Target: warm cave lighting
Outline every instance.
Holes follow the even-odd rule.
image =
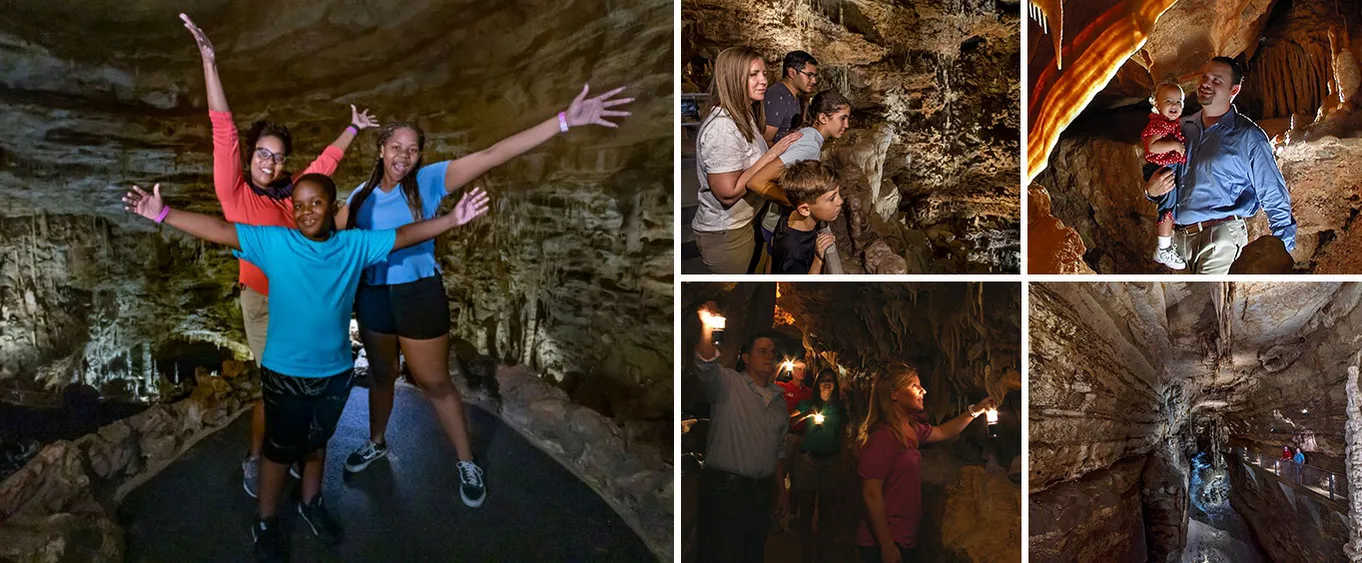
[[[822,424],[824,420],[824,416],[820,413],[814,413],[813,418],[814,424],[818,425]]]
[[[790,359],[787,359],[781,363],[781,371],[792,374],[794,365],[794,361]]]
[[[726,324],[726,318],[704,309],[699,312],[702,323],[711,330],[711,337],[712,343],[716,346],[721,344]]]
[[[994,407],[986,410],[985,414],[986,416],[988,433],[991,438],[997,438],[999,434],[998,415],[998,411]]]

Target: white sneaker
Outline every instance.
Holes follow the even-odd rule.
[[[1186,268],[1186,264],[1179,254],[1176,245],[1171,245],[1168,247],[1156,249],[1154,256],[1155,261],[1175,270],[1182,270]]]

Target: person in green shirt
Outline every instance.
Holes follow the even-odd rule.
[[[820,522],[827,523],[836,521],[834,512],[840,495],[838,481],[843,469],[843,439],[847,425],[847,412],[842,402],[836,372],[829,368],[823,368],[815,380],[813,398],[799,402],[792,416],[792,423],[801,420],[805,422],[806,431],[791,475],[792,499],[797,507],[799,516],[797,527],[801,534],[804,562],[826,560],[832,544],[828,525],[820,525],[816,535],[813,530],[814,510],[818,508]]]

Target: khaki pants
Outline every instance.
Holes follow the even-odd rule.
[[[1242,219],[1235,219],[1217,224],[1194,233],[1180,228],[1174,231],[1174,241],[1188,266],[1188,272],[1199,274],[1228,274],[1231,266],[1248,242],[1246,222]]]
[[[752,225],[748,224],[728,231],[710,232],[695,231],[696,243],[704,263],[712,274],[745,274],[749,272],[755,247],[755,239]]]
[[[243,316],[244,330],[251,350],[257,365],[261,365],[265,346],[269,314],[268,307],[268,297],[248,287],[243,287],[241,292],[240,301]]]

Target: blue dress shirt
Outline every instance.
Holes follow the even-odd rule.
[[[1233,216],[1248,218],[1256,214],[1260,207],[1265,210],[1272,235],[1282,240],[1287,250],[1294,249],[1297,226],[1291,210],[1290,197],[1267,136],[1254,122],[1238,113],[1233,107],[1208,129],[1202,126],[1202,111],[1182,118],[1181,127],[1187,142],[1186,163],[1176,165],[1181,181],[1173,191],[1153,199],[1162,209],[1171,197],[1176,204],[1173,209],[1175,223],[1185,225]]]

